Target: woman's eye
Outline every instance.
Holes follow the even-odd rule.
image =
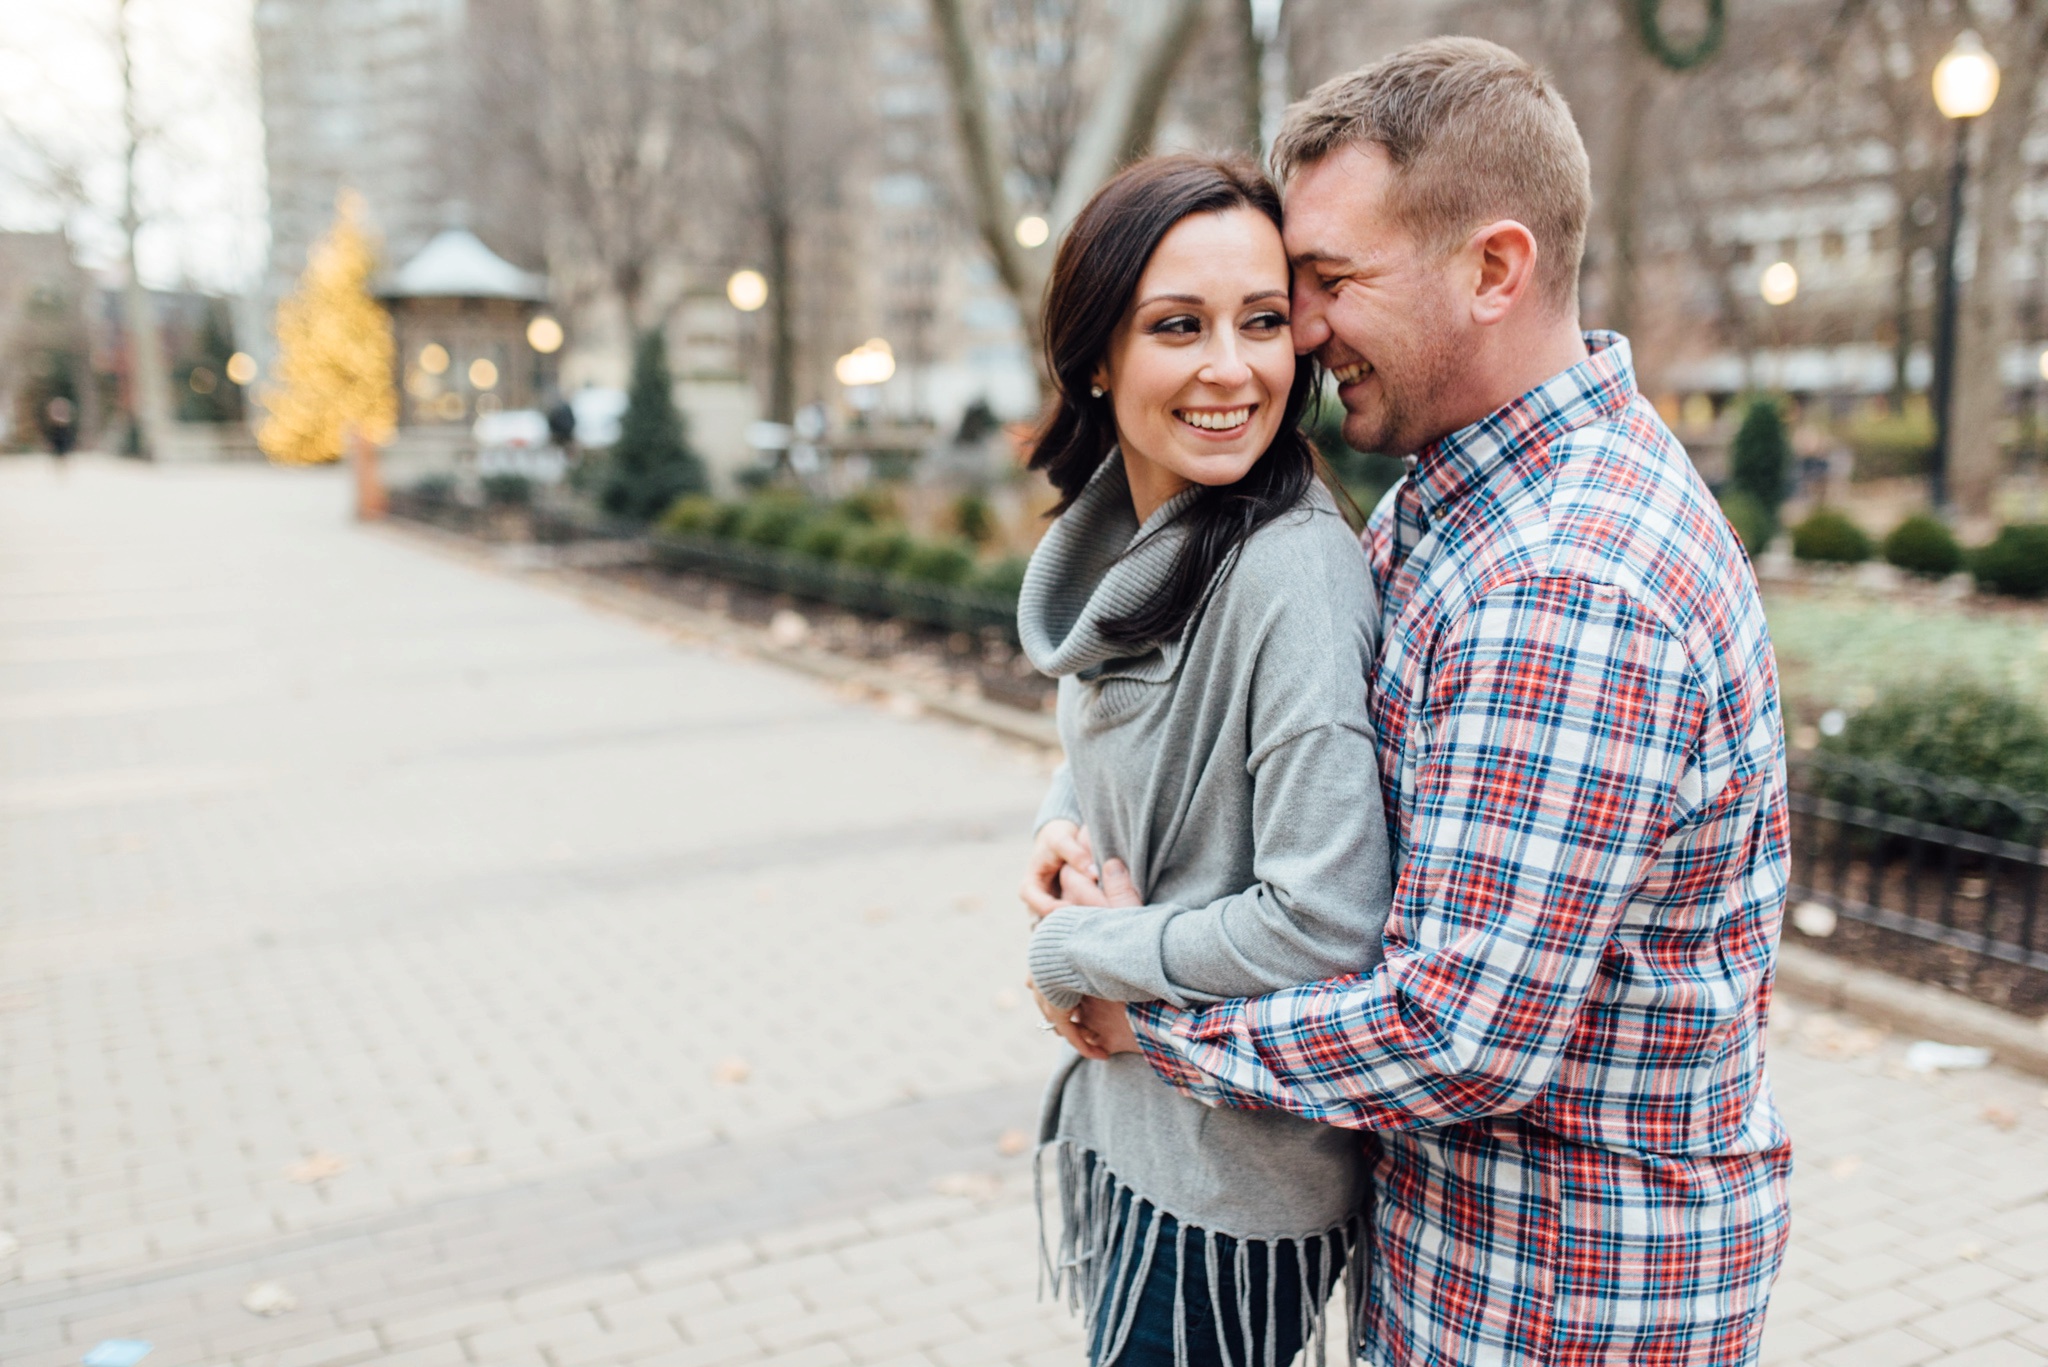
[[[1198,335],[1201,330],[1200,320],[1188,315],[1177,315],[1160,321],[1152,326],[1150,331],[1156,335],[1187,336]]]
[[[1269,311],[1254,315],[1245,325],[1246,331],[1273,331],[1289,326],[1288,318],[1278,313]]]

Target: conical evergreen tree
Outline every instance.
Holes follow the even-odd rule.
[[[363,227],[361,197],[347,190],[337,200],[337,217],[328,232],[312,246],[307,267],[293,293],[279,304],[276,326],[278,342],[277,383],[262,398],[269,415],[258,430],[259,444],[271,460],[285,464],[316,464],[339,460],[351,427],[376,445],[388,441],[395,428],[397,405],[393,385],[394,345],[389,317],[368,292],[367,284],[375,266],[375,251]]]
[[[1775,527],[1780,509],[1787,498],[1792,459],[1791,445],[1779,400],[1767,395],[1758,395],[1749,402],[1730,449],[1729,483],[1754,501]]]
[[[658,328],[644,334],[637,345],[628,406],[622,419],[619,438],[611,450],[600,500],[606,512],[642,521],[653,520],[684,494],[702,493],[709,487],[703,462],[689,445],[685,416],[674,405],[664,336]]]

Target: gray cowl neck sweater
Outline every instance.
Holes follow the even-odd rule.
[[[1179,495],[1138,525],[1120,455],[1113,452],[1034,552],[1019,599],[1020,640],[1034,665],[1059,679],[1058,724],[1067,757],[1039,817],[1080,820],[1101,858],[1122,857],[1148,902],[1138,909],[1065,909],[1043,920],[1029,944],[1030,973],[1049,999],[1065,1006],[1083,997],[1192,1004],[1255,995],[1368,969],[1379,963],[1392,883],[1366,682],[1377,639],[1378,609],[1362,550],[1319,483],[1293,509],[1258,530],[1218,574],[1199,613],[1176,638],[1137,648],[1109,642],[1100,625],[1137,607],[1164,583],[1188,539],[1176,519],[1196,493]],[[1103,1258],[1089,1249],[1115,1247],[1124,1191],[1205,1234],[1259,1240],[1336,1238],[1349,1228],[1367,1183],[1360,1136],[1279,1112],[1211,1109],[1164,1084],[1138,1054],[1097,1062],[1070,1057],[1049,1085],[1040,1138],[1060,1151],[1064,1216],[1059,1273],[1080,1303],[1098,1299]]]

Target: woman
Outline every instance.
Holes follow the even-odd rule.
[[[1129,910],[1060,905],[1037,923],[1028,958],[1041,1009],[1078,1052],[1051,1082],[1040,1138],[1058,1156],[1063,1226],[1054,1278],[1085,1313],[1094,1363],[1285,1364],[1320,1330],[1323,1307],[1346,1259],[1358,1275],[1354,1233],[1368,1178],[1360,1136],[1276,1112],[1213,1110],[1172,1090],[1137,1056],[1103,1057],[1072,1021],[1082,997],[1183,1004],[1254,995],[1369,968],[1378,961],[1391,887],[1366,684],[1378,614],[1364,558],[1325,487],[1299,422],[1318,380],[1292,353],[1278,195],[1254,168],[1232,161],[1178,155],[1138,163],[1103,188],[1074,222],[1054,265],[1042,330],[1059,397],[1033,455],[1062,498],[1029,567],[1018,607],[1021,639],[1035,666],[1059,679],[1058,723],[1068,759],[1040,816],[1039,883],[1057,886],[1060,855],[1084,823],[1100,856],[1122,860],[1149,902]]]

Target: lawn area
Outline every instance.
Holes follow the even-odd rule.
[[[1883,597],[1847,587],[1769,584],[1764,596],[1790,721],[1810,722],[1830,706],[1861,707],[1892,684],[1966,675],[2011,688],[2048,706],[2048,609],[2029,605],[1988,605],[1975,601],[1942,601],[1931,594],[1906,597]]]

